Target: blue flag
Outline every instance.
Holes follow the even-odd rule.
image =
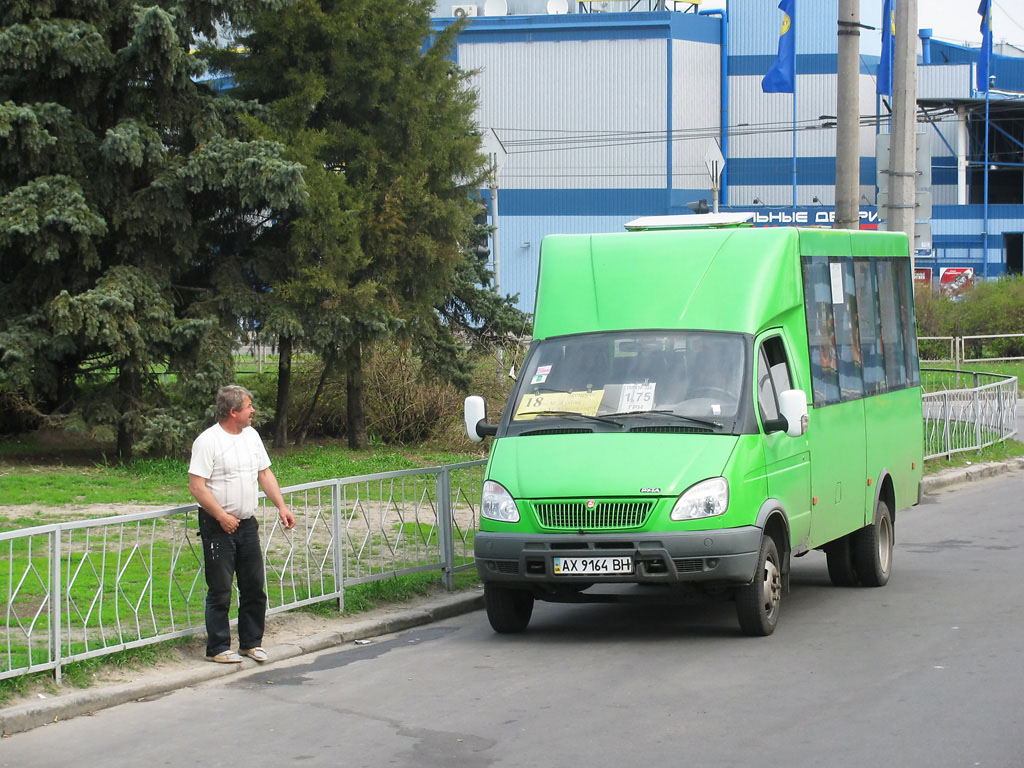
[[[893,0],[884,0],[881,29],[881,54],[877,73],[876,90],[878,95],[892,97],[892,86],[894,55],[895,13],[893,6]]]
[[[989,91],[989,68],[992,52],[992,35],[991,0],[981,0],[977,11],[982,17],[980,28],[983,37],[976,74],[978,91]]]
[[[764,93],[795,93],[795,13],[794,8],[796,0],[781,0],[778,6],[784,15],[780,32],[777,58],[762,80],[761,86]]]

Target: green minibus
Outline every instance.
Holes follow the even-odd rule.
[[[891,573],[896,512],[919,502],[923,454],[923,419],[908,241],[903,233],[783,227],[755,228],[713,215],[637,219],[623,233],[547,236],[541,247],[533,339],[499,423],[488,423],[482,397],[465,399],[465,428],[473,441],[493,435],[474,549],[489,621],[496,632],[523,632],[529,623],[535,600],[558,602],[619,601],[650,596],[648,585],[663,585],[659,598],[692,598],[695,592],[732,599],[743,634],[769,636],[776,627],[793,557],[823,549],[831,582],[841,586],[884,586]]]

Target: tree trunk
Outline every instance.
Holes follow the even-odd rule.
[[[273,441],[273,447],[279,449],[286,446],[288,439],[288,411],[290,407],[293,345],[291,336],[282,336],[279,341],[279,361],[278,380]]]
[[[119,404],[120,416],[118,423],[116,451],[120,463],[127,464],[132,460],[134,443],[136,439],[136,431],[137,411],[141,403],[141,377],[136,365],[132,363],[123,363],[120,368],[118,379]]]
[[[366,431],[365,414],[363,407],[363,375],[360,343],[356,340],[345,351],[347,441],[350,449],[365,449],[369,446]]]
[[[306,437],[326,382],[334,367],[334,363],[333,358],[325,358],[323,371],[312,399],[309,408],[296,428],[295,439],[295,446],[302,446]]]

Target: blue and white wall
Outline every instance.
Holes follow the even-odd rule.
[[[499,229],[502,293],[519,294],[521,308],[532,312],[541,238],[548,234],[616,231],[636,216],[688,212],[687,202],[712,198],[705,160],[721,141],[727,160],[723,208],[758,211],[760,223],[828,224],[834,211],[836,133],[833,116],[836,110],[838,0],[819,0],[796,21],[796,169],[793,173],[794,95],[761,93],[761,79],[776,57],[781,15],[774,0],[730,0],[727,24],[720,15],[666,12],[580,14],[572,1],[567,15],[545,15],[546,0],[506,0],[510,15],[474,17],[460,36],[456,56],[461,67],[476,71],[474,83],[480,95],[479,126],[493,129],[508,152],[499,185]],[[985,217],[980,205],[964,205],[966,171],[962,168],[966,130],[955,110],[919,127],[932,155],[933,233],[936,248],[929,266],[973,266],[982,275],[982,232]],[[918,69],[921,104],[971,103],[973,68],[966,49],[964,59]],[[866,120],[860,132],[862,224],[877,226],[875,134],[889,131],[887,119]],[[1000,274],[1004,263],[1002,233],[1024,231],[1024,205],[989,207],[989,274]],[[874,84],[880,45],[878,32],[861,31],[860,114],[886,114]],[[879,28],[882,0],[861,0],[861,22]],[[1005,83],[1015,82],[1015,64],[1003,67]],[[449,4],[438,3],[439,18]]]

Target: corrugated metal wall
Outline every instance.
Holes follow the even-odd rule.
[[[667,108],[666,42],[662,40],[608,40],[588,41],[482,44],[459,46],[460,66],[480,70],[473,82],[480,94],[479,125],[493,128],[509,153],[501,185],[510,188],[623,188],[663,186],[665,181]]]
[[[973,68],[969,65],[934,65],[932,66],[919,66],[918,71],[918,100],[924,100],[935,99],[939,100],[954,99],[961,99],[970,94],[973,87]]]
[[[719,46],[674,40],[672,44],[672,128],[673,132],[672,187],[676,189],[704,189],[710,186],[710,178],[705,166],[705,157],[721,140],[721,58]]]

